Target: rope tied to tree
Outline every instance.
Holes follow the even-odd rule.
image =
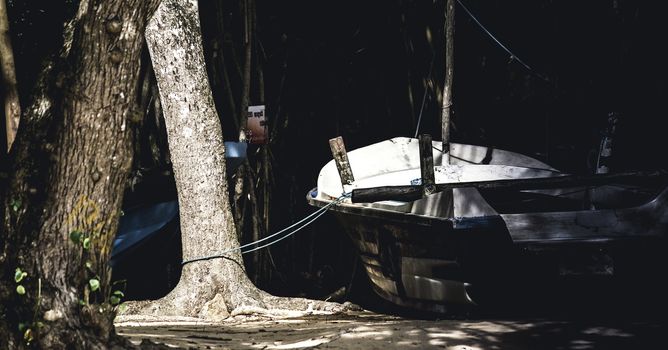
[[[181,265],[183,266],[189,263],[220,258],[230,259],[225,255],[240,250],[242,255],[268,247],[277,243],[291,236],[312,223],[327,212],[329,208],[340,203],[347,198],[351,198],[352,192],[342,194],[339,198],[338,198],[293,224],[279,231],[259,240],[242,245],[240,247],[229,249],[217,254],[190,259],[182,261]],[[247,250],[242,250],[244,249],[258,244],[267,240],[271,240],[270,242]],[[281,237],[272,240],[271,239],[295,227],[295,229]]]

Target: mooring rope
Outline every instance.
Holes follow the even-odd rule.
[[[221,258],[229,258],[226,254],[240,250],[242,255],[268,247],[281,241],[293,235],[302,229],[306,227],[323,215],[330,207],[337,204],[350,197],[353,193],[345,193],[340,197],[291,225],[279,231],[259,240],[242,245],[236,248],[232,248],[216,254],[185,260],[181,264],[182,266],[193,262]],[[271,239],[303,223],[305,223],[283,236],[263,245],[249,249],[244,251],[243,249]]]
[[[457,2],[467,14],[481,29],[487,35],[501,48],[510,56],[511,60],[514,60],[520,63],[529,73],[548,83],[550,83],[549,79],[533,70],[533,69],[516,55],[490,32],[478,19],[463,3],[461,0],[457,0]],[[425,91],[424,91],[416,128],[414,138],[417,138],[422,118],[423,110],[429,89],[425,85]],[[429,72],[427,79],[431,78],[435,55],[433,53]]]
[[[501,48],[510,56],[511,60],[514,60],[518,62],[529,71],[533,75],[550,84],[550,80],[544,76],[536,72],[527,64],[516,55],[508,48],[504,45],[485,27],[469,9],[465,6],[461,0],[457,0],[457,2],[468,15],[488,36]]]
[[[425,84],[424,89],[423,97],[421,103],[418,119],[414,136],[414,138],[417,138],[418,136],[424,108],[428,91],[430,90],[429,88],[429,84]],[[430,68],[427,78],[427,80],[430,80],[432,75],[435,59],[435,53],[432,53],[432,57],[431,61]]]
[[[505,51],[510,55],[512,59],[516,60],[524,66],[527,70],[532,71],[532,68],[523,61],[512,52],[495,37],[476,17],[460,0],[457,0],[457,2],[478,26],[494,41]]]

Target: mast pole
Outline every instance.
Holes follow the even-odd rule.
[[[443,164],[450,164],[450,128],[452,97],[452,91],[454,64],[454,24],[455,0],[446,0],[445,17],[445,75],[443,92],[441,118],[442,140]]]

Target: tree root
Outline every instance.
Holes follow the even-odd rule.
[[[224,260],[195,262],[185,267],[178,285],[166,296],[160,299],[151,301],[133,301],[124,303],[125,309],[119,313],[119,320],[130,320],[127,316],[135,316],[144,322],[160,322],[166,320],[184,320],[188,322],[195,320],[206,322],[217,322],[230,317],[243,315],[276,318],[297,317],[315,314],[334,314],[352,310],[357,310],[361,308],[349,303],[342,304],[310,299],[273,296],[255,287],[247,278],[239,266]],[[228,277],[236,273],[240,277],[232,281]]]
[[[329,315],[361,310],[360,306],[347,302],[342,304],[334,302],[288,297],[279,297],[257,290],[256,296],[234,297],[235,305],[231,307],[228,299],[219,292],[205,294],[215,294],[209,298],[199,298],[203,293],[194,293],[186,300],[180,292],[168,294],[165,298],[152,301],[127,302],[125,310],[119,314],[117,321],[129,321],[138,319],[129,316],[138,316],[139,322],[163,322],[168,320],[192,322],[196,320],[204,322],[219,322],[230,317],[243,316],[256,316],[270,318],[291,318],[312,315]]]
[[[349,302],[343,304],[332,302],[291,297],[278,297],[266,294],[263,301],[265,306],[264,308],[250,307],[243,305],[234,308],[229,316],[246,315],[262,316],[272,318],[284,318],[301,317],[311,315],[326,315],[344,313],[348,311],[360,311],[360,307]]]
[[[201,285],[188,283],[179,283],[170,293],[161,299],[146,301],[131,301],[124,303],[125,309],[118,313],[121,315],[163,316],[192,317],[200,317],[200,312],[208,306],[207,301],[217,300],[218,296],[214,288],[207,288],[205,284]]]

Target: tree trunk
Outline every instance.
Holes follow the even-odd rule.
[[[19,123],[21,111],[18,93],[13,52],[9,32],[9,22],[7,14],[7,9],[5,0],[0,0],[0,65],[4,87],[4,103],[7,149],[9,151],[15,138]]]
[[[149,316],[183,316],[216,319],[233,314],[257,312],[265,313],[272,309],[303,309],[309,306],[322,309],[338,309],[338,305],[308,301],[304,299],[285,299],[274,297],[256,288],[247,277],[238,248],[239,244],[230,205],[225,174],[224,147],[220,120],[216,112],[204,65],[197,0],[163,0],[147,27],[146,37],[156,75],[164,112],[170,152],[177,185],[184,261],[197,260],[184,265],[179,284],[165,297],[157,301],[131,303],[125,313]],[[200,259],[225,251],[225,258]]]
[[[0,234],[0,315],[0,344],[6,344],[7,348],[21,348],[30,343],[45,349],[87,349],[104,348],[115,339],[112,321],[116,303],[111,300],[110,270],[108,264],[112,241],[116,232],[123,194],[132,159],[131,135],[132,121],[139,111],[137,104],[139,65],[145,23],[160,0],[116,0],[112,1],[81,1],[74,19],[65,27],[64,46],[59,56],[47,64],[37,85],[34,101],[24,114],[10,157],[13,165],[2,206],[4,221]]]

